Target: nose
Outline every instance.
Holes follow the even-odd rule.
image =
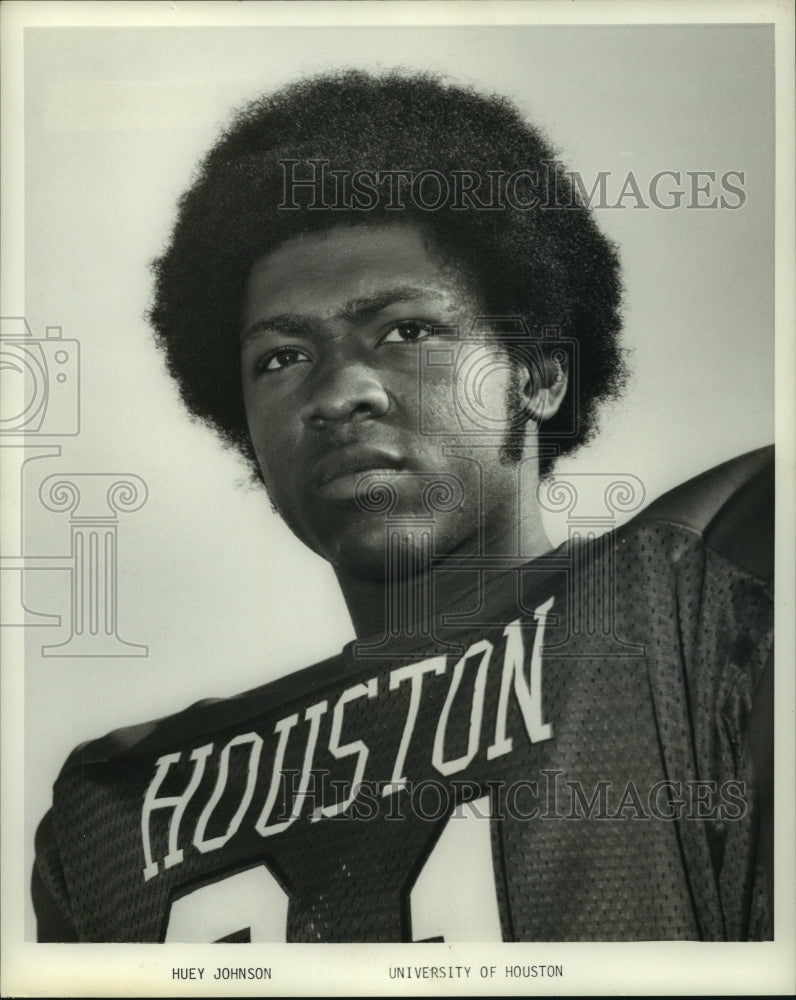
[[[308,396],[302,408],[301,417],[307,426],[321,428],[331,423],[355,422],[382,417],[389,409],[389,397],[377,373],[361,362],[341,359],[338,363],[328,363],[319,367],[318,374],[311,382]]]

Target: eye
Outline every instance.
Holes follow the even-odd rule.
[[[305,352],[295,347],[285,346],[274,350],[263,356],[257,364],[257,373],[282,371],[297,364],[309,363],[311,359]]]
[[[396,324],[389,329],[379,342],[380,344],[389,343],[415,343],[431,335],[433,331],[433,325],[424,321],[408,320]]]

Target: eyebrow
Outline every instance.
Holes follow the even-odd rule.
[[[384,309],[398,302],[409,302],[424,298],[443,298],[445,293],[428,288],[421,288],[413,286],[398,286],[370,296],[360,297],[349,300],[333,315],[333,319],[353,323],[367,319],[377,314]],[[317,314],[282,313],[267,317],[256,321],[242,333],[241,342],[244,343],[259,334],[276,331],[294,336],[309,335],[324,319]]]

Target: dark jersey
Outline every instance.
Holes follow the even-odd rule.
[[[55,784],[53,806],[39,828],[33,886],[41,940],[115,941],[310,941],[771,939],[772,935],[771,683],[773,632],[770,452],[730,462],[657,502],[615,534],[565,546],[519,569],[482,571],[476,599],[448,609],[425,636],[384,637],[347,646],[339,656],[234,698],[200,703],[175,716],[112,734],[74,750]]]

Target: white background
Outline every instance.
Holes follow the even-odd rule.
[[[69,629],[28,629],[24,684],[27,872],[34,826],[49,804],[51,784],[73,745],[117,727],[173,712],[201,697],[237,693],[334,653],[353,633],[329,568],[301,547],[274,517],[241,463],[221,449],[210,432],[187,422],[143,318],[151,296],[147,262],[161,251],[172,224],[176,199],[231,110],[255,95],[308,73],[339,67],[430,69],[511,97],[550,137],[561,157],[589,183],[601,169],[611,171],[614,192],[631,170],[642,187],[660,170],[743,170],[747,203],[738,211],[633,209],[598,211],[599,225],[620,246],[626,286],[625,341],[631,352],[632,381],[622,402],[605,411],[600,438],[559,470],[625,472],[641,477],[649,499],[709,466],[774,439],[774,39],[771,25],[631,26],[249,27],[34,28],[25,33],[25,301],[3,301],[3,315],[25,315],[37,337],[51,324],[81,342],[81,435],[62,439],[62,457],[33,463],[24,485],[27,554],[63,554],[69,548],[68,517],[42,511],[35,496],[41,478],[54,472],[136,473],[148,483],[149,499],[143,510],[119,518],[119,632],[124,639],[149,645],[146,659],[42,659],[41,644],[65,640]],[[26,585],[27,606],[69,619],[67,574],[43,574]],[[559,541],[565,526],[550,522],[551,538]]]

